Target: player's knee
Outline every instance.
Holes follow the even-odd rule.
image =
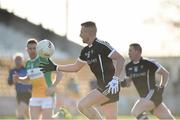
[[[131,111],[131,115],[136,116],[137,116],[137,112],[133,109]]]
[[[78,110],[81,112],[84,110],[85,106],[82,102],[79,102],[77,105]]]
[[[17,115],[18,119],[24,119],[24,115],[25,116],[23,112],[19,111],[18,111]]]

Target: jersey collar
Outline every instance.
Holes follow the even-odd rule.
[[[135,64],[139,64],[140,62],[143,58],[141,57],[139,61],[132,61],[134,65]]]

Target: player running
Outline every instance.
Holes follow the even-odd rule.
[[[151,111],[154,115],[160,119],[164,119],[169,120],[174,118],[170,111],[167,107],[163,102],[163,100],[162,95],[165,87],[166,87],[168,79],[169,79],[169,74],[167,70],[162,66],[158,63],[150,60],[145,59],[141,56],[142,50],[141,46],[136,43],[132,43],[134,44],[130,44],[129,51],[129,57],[131,61],[127,64],[125,69],[127,78],[124,85],[130,86],[131,80],[134,84],[141,98],[137,100],[132,109],[131,112],[138,120],[144,120],[148,118],[143,114],[143,113],[147,111]],[[155,75],[158,74],[162,76],[162,80],[160,81],[156,81],[155,79]]]
[[[14,83],[16,91],[17,108],[17,117],[18,119],[22,119],[29,118],[29,99],[31,98],[31,94],[32,86],[30,85],[18,83],[15,83],[13,80],[13,74],[17,74],[22,77],[26,76],[27,74],[26,68],[25,68],[23,64],[24,58],[23,54],[21,53],[17,53],[13,56],[14,64],[15,62],[15,67],[10,70],[9,72],[8,79],[8,83],[9,85],[13,85]]]
[[[86,22],[81,24],[81,30],[80,37],[82,38],[83,42],[84,43],[88,44],[87,46],[83,48],[79,57],[75,63],[74,64],[62,65],[57,65],[55,64],[50,60],[49,64],[42,64],[42,71],[44,72],[53,71],[76,72],[80,70],[86,63],[90,66],[91,71],[96,75],[98,87],[94,90],[93,90],[83,98],[79,101],[78,108],[80,112],[90,119],[102,119],[102,117],[94,106],[99,105],[102,107],[104,114],[106,119],[116,119],[118,114],[117,107],[117,102],[119,99],[120,84],[119,79],[124,63],[124,59],[115,49],[110,46],[107,42],[99,40],[96,36],[97,29],[95,23],[90,21],[91,22]],[[115,67],[114,67],[112,59],[116,61]]]
[[[26,62],[27,76],[23,78],[18,76],[17,74],[13,76],[15,81],[17,81],[23,83],[28,83],[32,84],[32,97],[31,97],[29,105],[30,105],[30,118],[33,119],[51,119],[52,117],[53,98],[52,96],[55,91],[56,87],[60,80],[60,72],[57,72],[57,76],[56,80],[52,83],[51,76],[51,72],[47,72],[45,73],[41,72],[39,66],[40,62],[47,63],[48,63],[48,59],[42,58],[37,55],[36,50],[37,40],[35,39],[29,39],[27,42],[27,51],[29,55],[30,58],[31,59]]]

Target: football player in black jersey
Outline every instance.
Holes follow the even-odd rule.
[[[130,86],[131,81],[133,82],[141,98],[137,100],[132,109],[131,112],[138,120],[144,120],[148,118],[144,114],[145,111],[149,111],[154,114],[157,118],[169,120],[174,118],[170,111],[167,107],[163,102],[162,99],[162,95],[165,87],[166,87],[168,79],[169,79],[169,73],[163,66],[156,62],[151,60],[145,59],[141,56],[142,50],[141,46],[137,43],[132,43],[134,44],[130,44],[129,51],[129,57],[131,61],[125,67],[127,79],[123,82],[122,81],[122,85]],[[155,75],[157,74],[161,75],[162,79],[158,81],[157,82]]]
[[[91,70],[95,75],[97,79],[97,83],[98,87],[83,98],[79,101],[78,108],[80,112],[90,119],[102,119],[102,117],[94,106],[99,105],[101,105],[102,109],[103,112],[106,119],[116,119],[118,114],[117,107],[117,101],[119,100],[120,82],[119,77],[121,73],[124,63],[124,58],[113,48],[107,42],[100,40],[96,37],[97,28],[94,22],[88,21],[89,22],[82,23],[81,26],[81,31],[80,36],[82,39],[83,43],[87,43],[87,46],[82,49],[80,56],[74,64],[62,65],[58,65],[54,64],[50,59],[50,64],[43,64],[42,62],[42,70],[43,72],[52,71],[59,70],[57,71],[72,72],[76,72],[80,70],[86,63],[88,64]],[[113,64],[113,60],[115,60],[115,67]]]

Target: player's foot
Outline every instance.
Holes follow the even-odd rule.
[[[68,111],[69,110],[63,107],[62,108],[61,107],[57,113],[53,115],[53,118],[58,119],[72,119],[72,114]]]

